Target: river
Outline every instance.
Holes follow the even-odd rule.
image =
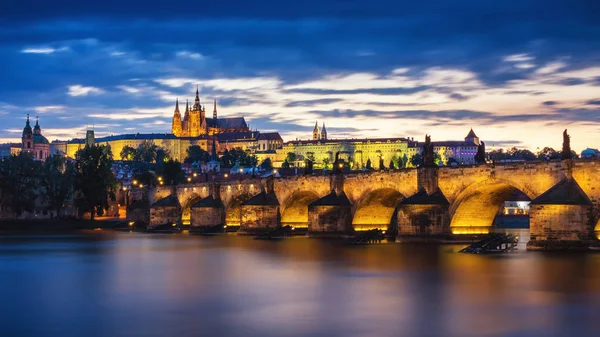
[[[111,336],[427,336],[597,336],[600,331],[600,253],[562,254],[525,252],[522,244],[519,252],[496,256],[457,254],[462,245],[418,245],[384,244],[364,246],[348,246],[314,239],[294,238],[273,242],[232,235],[209,237],[184,235],[101,232],[79,232],[68,235],[0,235],[0,336]]]

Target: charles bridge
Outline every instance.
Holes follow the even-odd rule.
[[[162,186],[149,190],[144,199],[148,207],[127,215],[133,219],[145,218],[150,227],[168,223],[189,222],[192,227],[217,225],[240,226],[239,233],[257,233],[284,225],[306,228],[309,236],[348,235],[356,231],[378,228],[394,233],[399,241],[454,237],[466,234],[484,234],[490,231],[497,213],[512,193],[519,191],[531,199],[530,218],[531,240],[527,247],[531,249],[545,249],[548,242],[586,242],[591,239],[600,214],[600,159],[570,160],[476,165],[455,167],[424,168],[333,174],[321,176],[312,175],[281,177],[268,176],[260,178],[180,185],[176,187]]]

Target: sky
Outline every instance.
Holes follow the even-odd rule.
[[[471,127],[489,147],[520,147],[534,151],[545,146],[561,147],[563,129],[569,129],[573,149],[600,148],[600,0],[546,0],[492,1],[440,0],[418,1],[356,0],[250,1],[231,0],[211,1],[59,1],[7,0],[0,13],[0,142],[19,141],[26,115],[39,116],[42,131],[49,140],[82,137],[92,125],[97,136],[131,133],[169,133],[176,98],[193,101],[196,85],[209,116],[212,112],[213,99],[217,99],[219,116],[244,116],[252,129],[280,132],[285,140],[311,138],[315,121],[325,124],[330,138],[414,137],[416,141],[431,133],[433,141],[463,139]]]

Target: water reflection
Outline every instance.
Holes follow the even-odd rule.
[[[0,330],[3,336],[32,336],[49,335],[72,336],[212,336],[417,336],[428,335],[451,336],[492,336],[515,335],[561,336],[592,335],[596,331],[594,324],[600,316],[600,254],[544,254],[520,252],[498,256],[478,256],[454,253],[462,246],[409,245],[387,244],[357,247],[300,238],[276,242],[257,241],[249,238],[231,236],[207,238],[189,235],[152,235],[121,233],[82,233],[70,236],[0,237]]]

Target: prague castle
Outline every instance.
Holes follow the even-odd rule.
[[[206,106],[200,105],[199,91],[197,87],[194,105],[190,109],[187,101],[183,120],[181,116],[178,99],[176,102],[172,124],[172,134],[176,137],[197,137],[205,135],[212,135],[221,133],[242,132],[246,132],[250,131],[243,117],[239,118],[227,118],[217,119],[217,111],[216,100],[214,101],[213,118],[206,118]]]
[[[176,100],[172,120],[171,133],[153,134],[141,133],[114,135],[103,137],[95,138],[93,131],[89,130],[85,139],[78,138],[67,141],[54,141],[51,145],[51,153],[61,153],[73,158],[78,150],[82,149],[86,144],[93,143],[110,146],[115,160],[120,159],[120,153],[125,146],[136,148],[144,142],[150,142],[166,150],[171,158],[183,162],[187,155],[187,149],[191,146],[196,145],[211,153],[213,144],[217,147],[216,152],[221,153],[226,150],[239,149],[253,151],[268,151],[281,148],[283,141],[278,133],[263,133],[251,130],[243,117],[218,118],[216,100],[214,101],[212,118],[206,118],[206,105],[200,105],[199,91],[197,88],[194,103],[191,108],[187,102],[182,119],[179,100]]]

